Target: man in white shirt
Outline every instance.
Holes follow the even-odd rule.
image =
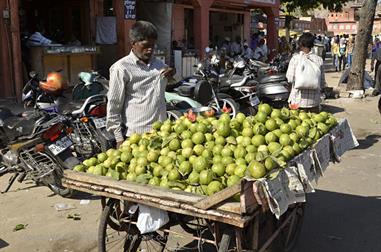
[[[153,24],[145,21],[137,21],[130,30],[129,35],[132,46],[130,54],[119,60],[110,67],[110,78],[108,95],[107,114],[107,121],[106,126],[108,131],[113,132],[117,143],[117,148],[124,140],[125,136],[129,136],[135,133],[142,134],[152,129],[152,124],[156,121],[162,121],[166,119],[165,88],[169,79],[175,74],[175,69],[170,68],[161,61],[155,58],[153,54],[154,49],[158,36],[156,28]],[[126,128],[126,133],[123,132],[123,128]]]

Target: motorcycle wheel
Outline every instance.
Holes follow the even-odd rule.
[[[55,184],[48,184],[49,189],[54,192],[54,193],[63,197],[68,198],[72,196],[74,192],[72,189],[66,188],[61,185]]]
[[[223,113],[223,111],[219,111],[220,109],[218,108],[222,108],[226,107],[227,109],[231,109],[230,113],[229,113],[232,118],[234,118],[239,112],[239,104],[234,101],[233,99],[229,98],[221,98],[223,99],[218,99],[218,107],[215,101],[212,101],[207,105],[217,111],[219,115],[219,113]]]
[[[179,111],[175,110],[170,110],[166,112],[167,114],[167,119],[172,120],[170,121],[175,121],[180,118],[183,114]]]

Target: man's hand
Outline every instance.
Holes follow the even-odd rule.
[[[116,147],[118,150],[121,145],[122,145],[123,141],[120,141],[116,143]]]
[[[163,76],[163,77],[168,79],[173,77],[176,73],[176,69],[174,68],[173,68],[168,67],[161,71],[161,76]]]

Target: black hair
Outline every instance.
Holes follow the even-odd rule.
[[[137,21],[132,27],[129,32],[129,36],[131,43],[137,42],[149,39],[155,39],[155,41],[158,37],[157,29],[156,28],[152,23],[145,21]]]
[[[315,46],[314,45],[315,38],[313,34],[307,32],[302,34],[299,39],[299,46],[311,49]]]

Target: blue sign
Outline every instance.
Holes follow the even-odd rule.
[[[136,0],[124,0],[124,19],[129,20],[135,20],[136,18]]]

